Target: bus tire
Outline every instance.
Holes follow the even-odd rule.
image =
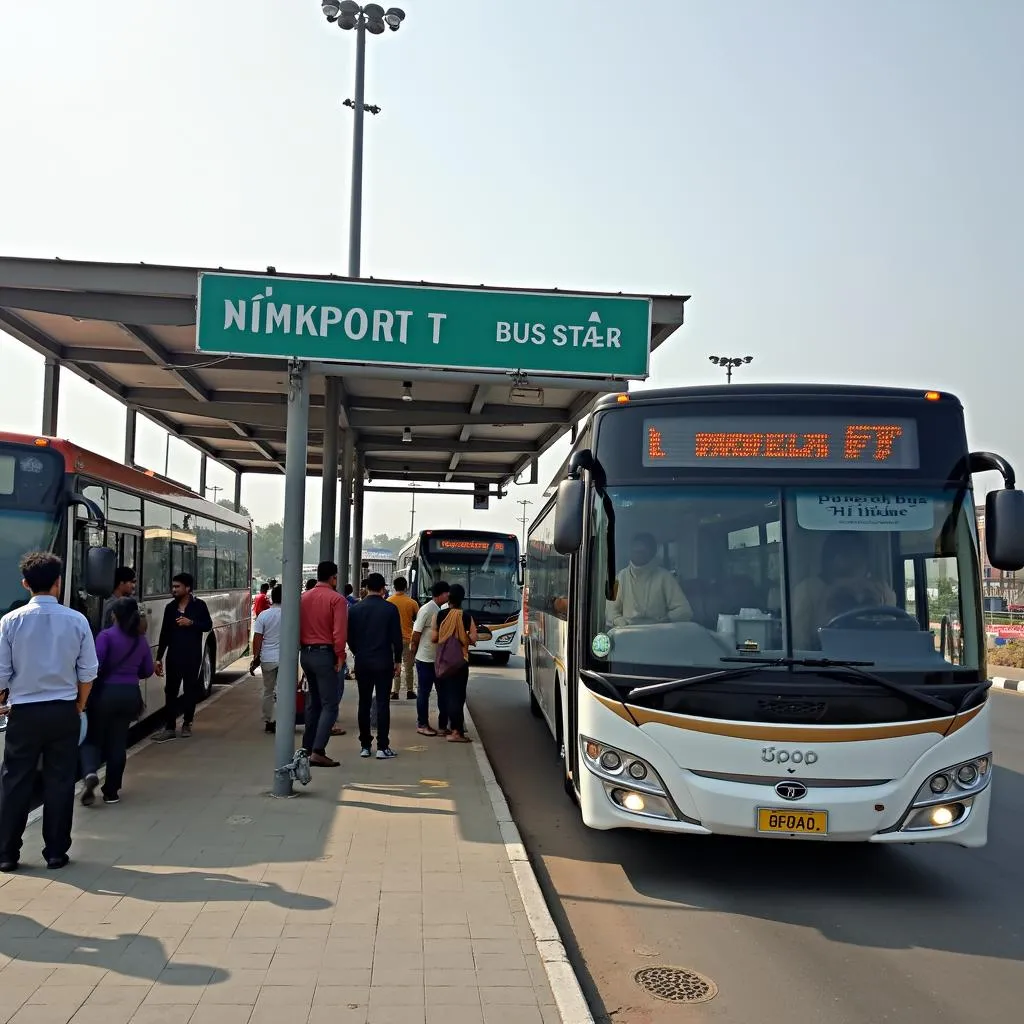
[[[510,652],[494,652],[492,656],[494,663],[499,666],[508,666],[510,659]]]
[[[560,690],[560,682],[556,679],[556,703],[557,740],[561,769],[563,777],[563,789],[570,800],[578,806],[579,802],[573,782],[569,775],[568,764],[568,759],[563,732]]]
[[[207,644],[204,650],[203,659],[200,672],[201,693],[203,700],[208,698],[212,695],[215,674],[214,667],[214,657],[212,644]]]
[[[543,713],[541,708],[531,687],[529,691],[530,711],[534,718],[542,718]]]

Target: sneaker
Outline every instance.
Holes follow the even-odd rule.
[[[391,693],[390,698],[390,699],[394,701],[399,699],[399,694],[397,693]]]
[[[91,806],[95,801],[95,791],[99,784],[98,776],[94,773],[90,773],[84,777],[84,788],[80,798],[83,806]]]
[[[361,748],[359,757],[363,758],[367,758],[371,757],[371,751],[369,747]]]
[[[376,755],[377,759],[390,759],[397,756],[395,752],[389,747],[378,750]]]
[[[265,733],[272,734],[276,733],[276,722],[265,722]]]
[[[114,805],[120,803],[119,796],[112,796],[104,795],[102,799],[104,804],[109,805]]]
[[[163,742],[177,738],[177,733],[175,729],[168,728],[164,728],[153,735],[154,742]]]
[[[416,693],[410,689],[406,694],[406,700],[416,700]]]
[[[188,738],[192,736],[192,727],[191,723],[184,723],[181,730],[181,734],[182,738]]]

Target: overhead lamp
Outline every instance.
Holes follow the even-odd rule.
[[[340,5],[336,0],[323,0],[322,5],[322,9],[323,13],[329,22],[335,21],[339,13]]]
[[[338,5],[337,23],[339,27],[345,30],[350,30],[355,28],[358,21],[360,11],[359,4],[354,0],[343,0]]]
[[[411,382],[407,381],[402,383],[402,391],[401,400],[404,402],[413,402],[412,387]]]
[[[412,444],[412,432],[410,427],[404,427],[402,435],[402,443],[407,444]]]
[[[542,406],[544,402],[544,392],[542,388],[524,384],[517,384],[510,388],[509,395],[509,400],[510,404],[517,404]]]
[[[363,14],[366,20],[366,31],[375,35],[382,34],[385,30],[385,10],[378,4],[368,4],[363,7]]]
[[[384,17],[387,27],[393,31],[397,31],[405,17],[405,13],[401,8],[393,7],[388,9]]]

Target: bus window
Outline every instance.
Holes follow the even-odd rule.
[[[110,522],[138,527],[142,527],[142,500],[136,495],[131,494],[109,487],[107,497],[107,516]]]
[[[170,589],[170,526],[171,520],[170,509],[166,506],[155,502],[145,501],[145,525],[143,545],[143,582],[142,593],[144,597],[167,595]]]

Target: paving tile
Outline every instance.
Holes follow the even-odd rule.
[[[252,1013],[252,1008],[249,1004],[241,1005],[216,1005],[200,1003],[189,1020],[189,1024],[248,1024]]]
[[[464,986],[452,985],[443,986],[432,984],[425,986],[425,1002],[428,1007],[464,1005],[480,1007],[481,1003],[479,992],[474,984],[468,984]]]
[[[482,1008],[478,1005],[453,1004],[446,1004],[428,1005],[426,1009],[426,1024],[485,1024]]]
[[[483,1009],[484,1024],[545,1024],[539,1008],[535,1006],[499,1004],[485,1005]]]

